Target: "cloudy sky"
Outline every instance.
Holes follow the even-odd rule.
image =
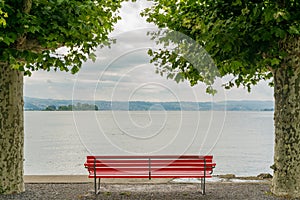
[[[235,100],[273,100],[273,95],[272,88],[267,87],[267,83],[263,82],[253,88],[250,94],[243,88],[226,91],[220,87],[227,79],[216,80],[215,86],[218,90],[217,95],[211,96],[205,93],[205,86],[202,84],[192,87],[186,82],[177,84],[174,80],[169,80],[155,73],[155,66],[149,63],[150,58],[147,54],[148,48],[157,49],[155,42],[151,41],[147,35],[147,32],[155,30],[156,27],[152,24],[147,23],[138,13],[150,3],[139,1],[135,3],[128,2],[124,3],[120,13],[122,18],[116,26],[112,36],[117,39],[117,43],[110,48],[100,49],[96,50],[97,59],[94,63],[90,61],[86,62],[78,74],[74,75],[64,72],[44,72],[42,71],[34,72],[32,76],[25,78],[25,96],[30,97],[58,99],[100,100],[131,101],[141,100],[146,101],[212,101]]]

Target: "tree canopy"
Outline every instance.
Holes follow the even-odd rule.
[[[280,67],[288,52],[283,48],[285,41],[300,35],[300,2],[295,0],[286,1],[280,0],[274,1],[266,0],[250,1],[234,0],[236,1],[214,0],[155,0],[154,5],[150,8],[145,9],[142,15],[147,17],[147,22],[153,22],[161,28],[167,27],[172,30],[180,32],[191,38],[204,47],[207,52],[213,59],[219,71],[219,76],[224,76],[228,74],[233,74],[234,78],[223,86],[228,89],[234,86],[245,86],[250,91],[252,85],[256,84],[261,80],[269,80],[272,76],[272,70]],[[174,60],[171,53],[158,51],[149,53],[153,56],[152,62],[159,62],[161,69],[171,65],[165,73],[170,73],[170,69],[180,69],[179,73],[193,85],[200,81],[205,82],[205,76],[200,76],[193,64],[186,68],[181,66],[187,65],[187,60]]]
[[[23,75],[29,75],[36,70],[52,70],[69,71],[75,74],[80,68],[82,63],[88,59],[95,59],[94,51],[96,47],[109,45],[114,41],[109,38],[109,33],[113,30],[113,26],[120,18],[118,15],[118,10],[121,6],[122,0],[14,0],[0,0],[0,113],[0,144],[1,148],[0,155],[0,194],[7,194],[23,192],[24,190],[23,170],[24,154],[24,129],[23,106]]]
[[[155,51],[151,50],[149,52],[153,62],[158,66],[158,70],[169,77],[179,77],[168,74],[176,73],[181,75],[182,79],[188,79],[192,85],[202,82],[210,85],[214,79],[219,76],[233,75],[233,79],[224,84],[225,88],[229,89],[235,86],[243,86],[249,90],[261,80],[271,80],[270,84],[274,86],[275,109],[274,114],[275,135],[274,164],[270,167],[274,170],[271,190],[275,195],[295,197],[300,198],[300,159],[299,155],[300,147],[300,89],[300,1],[294,0],[261,0],[249,1],[235,0],[231,1],[219,0],[154,0],[154,5],[150,8],[145,9],[142,15],[147,17],[147,22],[153,22],[161,28],[168,27],[170,31],[182,33],[193,40],[205,49],[212,58],[219,73],[215,73],[213,78],[206,73],[211,67],[202,62],[189,63],[189,60],[182,58],[186,52],[192,54],[197,53],[197,48],[190,48],[190,43],[183,38],[178,42],[178,37],[168,37],[169,33],[164,35],[160,31],[153,33],[153,37],[166,47],[176,44],[175,52],[170,51],[166,48]],[[177,53],[183,48],[184,54]],[[211,88],[208,92],[214,92]]]
[[[86,0],[82,1],[70,0],[12,0],[8,1],[0,0],[0,63],[9,63],[11,67],[24,71],[26,75],[30,75],[32,71],[40,69],[49,71],[51,68],[55,70],[68,71],[75,73],[79,70],[83,62],[89,58],[94,60],[95,56],[92,51],[100,45],[109,45],[112,41],[108,39],[108,34],[113,30],[113,26],[120,17],[116,14],[121,5],[122,1],[106,0]],[[63,50],[57,51],[60,47],[65,47]]]

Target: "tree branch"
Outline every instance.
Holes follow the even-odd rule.
[[[29,14],[32,6],[32,0],[23,0],[23,2],[22,11],[27,14]],[[23,44],[26,43],[26,33],[22,34],[16,41],[16,48],[19,49],[23,49],[21,48],[25,45]]]
[[[32,6],[32,0],[23,0],[23,12],[27,14],[29,14],[30,11]]]

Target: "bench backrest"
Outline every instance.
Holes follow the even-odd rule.
[[[207,176],[211,174],[216,164],[213,161],[213,156],[209,155],[204,156],[190,155],[175,156],[173,155],[160,155],[156,156],[87,156],[87,159],[84,165],[89,170],[90,174],[112,174],[116,175],[137,174],[142,174],[151,176],[150,174],[158,176],[160,175],[170,174],[176,172],[177,174],[183,171],[187,173],[184,174],[191,174],[200,172],[204,172],[202,174],[207,174]]]

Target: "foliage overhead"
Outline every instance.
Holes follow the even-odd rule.
[[[287,53],[282,45],[290,38],[300,36],[300,1],[294,0],[264,0],[248,1],[236,0],[232,1],[218,0],[155,0],[153,6],[144,10],[141,16],[146,16],[148,22],[153,22],[160,28],[168,27],[170,29],[184,34],[196,41],[199,45],[203,46],[212,58],[219,71],[219,76],[224,76],[228,74],[233,74],[234,78],[223,86],[228,89],[234,86],[244,86],[250,91],[252,85],[256,84],[261,80],[267,80],[273,77],[272,71],[280,66],[281,68]],[[197,68],[183,59],[179,62],[173,58],[173,54],[164,50],[159,51],[149,51],[153,62],[160,66],[161,73],[170,73],[170,69],[179,71],[183,78],[188,79],[193,86],[198,81],[205,82],[207,77],[197,72]],[[160,43],[166,43],[165,38],[160,37]],[[185,68],[179,67],[184,65],[188,67]],[[159,38],[159,33],[155,35]]]
[[[6,12],[4,12],[3,13],[2,8],[4,4],[4,1],[2,0],[0,0],[0,25],[1,27],[6,25],[6,20],[4,19],[8,17]]]
[[[7,63],[14,68],[24,71],[26,75],[30,75],[32,71],[40,69],[49,71],[51,68],[55,70],[67,71],[71,70],[72,73],[76,73],[81,66],[83,61],[90,59],[95,60],[95,54],[93,54],[93,50],[100,45],[105,46],[109,45],[113,41],[108,38],[108,34],[113,30],[113,25],[121,18],[117,15],[118,10],[121,6],[121,0],[85,0],[81,1],[75,0],[0,0],[0,63]],[[59,51],[55,51],[61,47],[66,47]]]

